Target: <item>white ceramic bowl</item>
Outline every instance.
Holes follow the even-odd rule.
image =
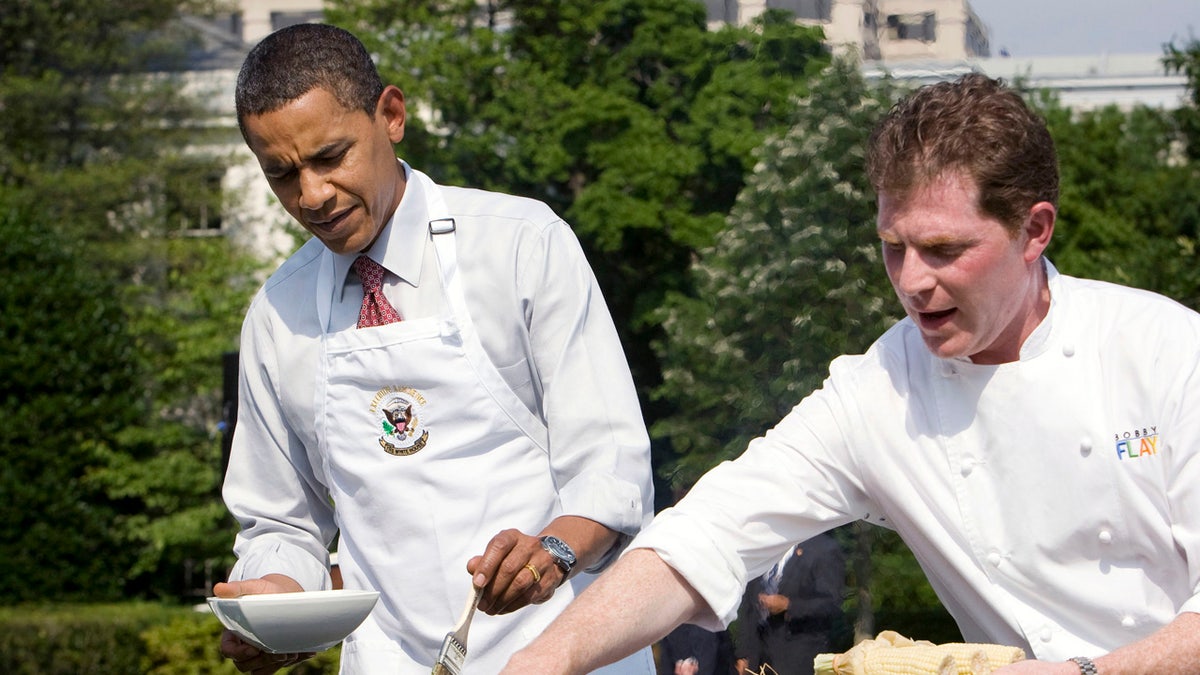
[[[208,597],[208,604],[222,624],[259,648],[272,653],[297,653],[322,651],[340,642],[363,622],[377,602],[379,592],[358,590],[330,590],[322,591],[251,595],[234,598]]]

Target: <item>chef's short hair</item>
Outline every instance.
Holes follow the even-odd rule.
[[[1055,145],[1044,120],[1029,107],[1019,93],[1005,86],[1003,81],[972,72],[953,81],[924,86],[894,105],[873,131],[867,149],[867,175],[875,191],[903,202],[922,186],[947,173],[961,172],[973,180],[980,193],[979,210],[1013,229],[1020,227],[1033,204],[1044,201],[1057,206],[1059,191],[1059,172]]]
[[[347,110],[362,110],[372,116],[384,86],[376,66],[364,45],[350,32],[332,25],[303,23],[286,27],[268,35],[251,50],[241,67],[236,84],[235,101],[239,127],[245,136],[244,118],[259,115],[277,110],[318,87],[325,89]]]

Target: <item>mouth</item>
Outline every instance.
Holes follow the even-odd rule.
[[[913,312],[921,327],[928,329],[936,329],[948,323],[957,310],[953,308],[939,311],[921,311]]]
[[[339,225],[345,221],[353,209],[351,208],[323,220],[311,219],[307,220],[308,224],[313,228],[327,232],[335,230]]]

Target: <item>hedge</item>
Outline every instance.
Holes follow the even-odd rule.
[[[143,603],[123,603],[102,605],[29,605],[0,607],[0,673],[14,675],[238,675],[236,668],[219,654],[218,647],[222,626],[210,613],[185,607]],[[339,651],[337,647],[282,672],[292,675],[336,675]]]

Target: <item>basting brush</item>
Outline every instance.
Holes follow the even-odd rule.
[[[467,638],[470,624],[480,599],[481,590],[473,585],[462,613],[454,630],[448,633],[444,639],[438,658],[433,667],[432,675],[461,675],[467,652]]]

